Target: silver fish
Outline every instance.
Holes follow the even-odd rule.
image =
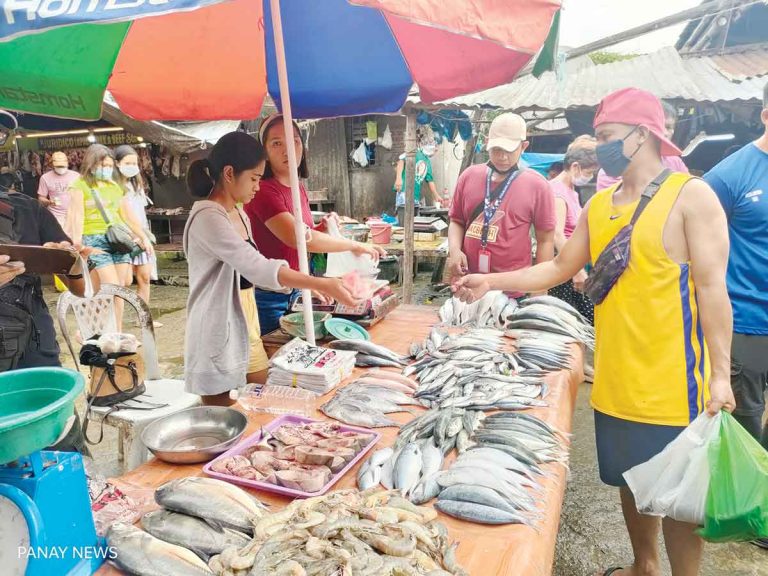
[[[388,418],[379,412],[361,403],[354,402],[353,399],[341,400],[333,398],[321,406],[320,410],[329,417],[344,423],[365,427],[380,427],[399,426],[396,422]]]
[[[457,484],[449,487],[441,491],[438,497],[439,501],[450,500],[468,502],[472,502],[511,512],[518,512],[507,499],[503,497],[496,491],[486,487],[473,485],[465,485]]]
[[[155,499],[157,503],[167,509],[211,520],[227,527],[249,532],[253,530],[254,522],[265,514],[265,507],[252,496],[229,483],[209,478],[199,477],[188,477],[166,482],[155,491]]]
[[[184,547],[194,552],[206,561],[211,556],[220,553],[229,546],[243,547],[250,542],[251,538],[241,532],[223,527],[218,527],[213,523],[188,515],[161,509],[147,513],[142,517],[141,524],[143,529],[150,534],[166,542]]]
[[[443,454],[441,450],[435,446],[431,438],[421,443],[421,451],[422,463],[421,474],[423,478],[429,476],[441,470],[443,460]]]
[[[393,454],[393,450],[391,447],[387,447],[378,450],[372,454],[368,461],[371,466],[382,466],[386,461],[390,459]]]
[[[402,495],[407,496],[418,483],[422,466],[422,459],[421,450],[418,444],[414,443],[410,443],[403,448],[395,463],[393,472],[394,488],[400,490]]]
[[[165,542],[132,526],[118,523],[111,526],[107,535],[107,545],[116,555],[113,561],[124,572],[137,576],[209,576],[214,574],[196,554],[185,548]]]
[[[376,357],[390,360],[399,365],[403,365],[403,357],[384,347],[365,340],[337,340],[329,343],[328,347],[333,349],[353,351],[361,355]]]
[[[520,514],[494,508],[471,502],[462,502],[450,500],[438,500],[434,508],[444,513],[461,519],[483,524],[496,524],[525,523],[525,518]]]

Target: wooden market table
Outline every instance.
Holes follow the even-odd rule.
[[[566,468],[559,464],[549,464],[545,468],[550,474],[541,480],[544,488],[540,505],[542,518],[536,528],[518,525],[487,526],[459,520],[440,514],[440,518],[447,525],[452,539],[460,542],[457,553],[458,562],[473,576],[543,576],[551,574],[556,540],[566,484]],[[405,353],[411,342],[423,340],[437,321],[436,308],[409,306],[402,306],[370,330],[373,341],[400,353]],[[547,379],[551,391],[547,397],[549,407],[533,409],[532,413],[565,432],[570,432],[578,384],[583,380],[580,349],[573,347],[577,351],[574,358],[574,369],[551,374]],[[114,481],[129,494],[131,488],[143,489],[154,488],[167,481],[181,477],[202,475],[202,465],[173,465],[154,459]],[[246,435],[252,434],[276,416],[268,414],[249,414],[249,425]],[[279,508],[287,504],[290,498],[267,492],[252,491],[258,498]],[[376,449],[392,445],[399,430],[392,428],[378,428],[383,436]],[[337,483],[333,489],[356,487],[357,465]],[[101,576],[116,576],[122,573],[113,566],[105,566],[96,573]],[[413,417],[405,413],[392,415],[399,423],[405,423]],[[332,393],[318,400],[318,406],[329,398]],[[328,419],[317,412],[315,418]]]

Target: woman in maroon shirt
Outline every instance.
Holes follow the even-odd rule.
[[[282,115],[274,114],[264,120],[259,131],[260,139],[267,153],[267,163],[264,176],[260,184],[260,189],[252,201],[245,206],[245,210],[250,219],[253,238],[261,253],[270,258],[286,260],[292,269],[299,270],[299,259],[296,247],[295,228],[288,162]],[[351,252],[357,255],[370,255],[376,262],[385,252],[380,247],[329,236],[321,231],[325,226],[324,222],[315,229],[305,187],[300,185],[303,221],[307,231],[307,250],[312,253]],[[262,335],[279,328],[279,318],[287,312],[293,295],[273,292],[256,288],[256,298]],[[298,170],[300,179],[308,178],[307,159],[299,128],[294,122],[294,138],[292,144],[300,161]]]

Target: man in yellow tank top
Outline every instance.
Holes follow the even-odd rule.
[[[735,404],[730,384],[730,354],[732,314],[725,281],[729,245],[726,219],[717,197],[705,182],[681,173],[672,173],[666,178],[637,221],[632,233],[629,264],[595,310],[596,341],[595,376],[592,396],[600,477],[606,484],[619,487],[623,512],[634,551],[634,563],[627,568],[607,568],[604,575],[627,576],[658,576],[661,572],[657,538],[662,527],[673,576],[698,575],[702,545],[693,525],[639,514],[622,473],[660,453],[689,423],[705,410],[712,415],[723,409],[733,411]],[[650,93],[635,89],[624,89],[603,98],[595,118],[598,160],[608,175],[622,178],[622,182],[597,193],[583,211],[573,235],[553,261],[510,273],[466,276],[453,286],[458,296],[468,301],[478,298],[490,289],[526,292],[543,291],[564,282],[590,262],[595,262],[608,243],[629,223],[645,189],[663,173],[662,155],[680,155],[680,150],[664,135],[664,114],[660,100]]]

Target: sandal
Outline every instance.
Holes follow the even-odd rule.
[[[603,576],[610,576],[617,572],[618,572],[624,569],[624,567],[612,567],[610,568],[609,568],[603,572]]]

